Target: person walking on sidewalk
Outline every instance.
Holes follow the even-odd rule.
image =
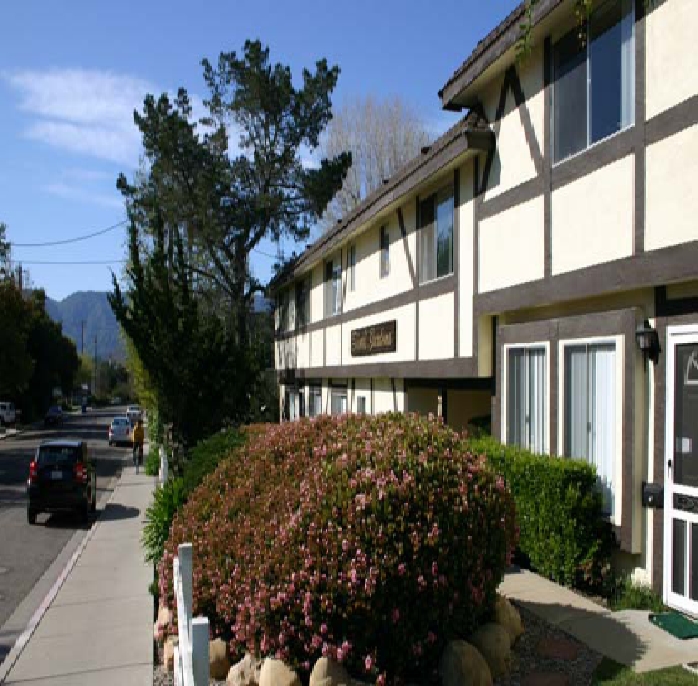
[[[143,457],[144,429],[142,419],[139,418],[133,432],[133,458],[136,469],[136,474],[139,474],[139,466],[142,461]]]

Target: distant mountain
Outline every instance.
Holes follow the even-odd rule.
[[[97,346],[97,358],[102,359],[110,358],[121,361],[125,360],[125,351],[118,324],[109,304],[106,292],[83,291],[74,293],[59,302],[47,297],[46,308],[48,315],[55,321],[62,323],[63,333],[75,342],[78,352],[81,353],[82,322],[84,322],[84,351],[94,357],[95,352],[95,335]]]

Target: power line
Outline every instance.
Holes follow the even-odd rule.
[[[118,228],[126,224],[129,220],[125,219],[116,224],[100,230],[87,234],[63,240],[34,243],[17,243],[10,241],[11,247],[45,247],[69,244],[86,240],[105,234]]]

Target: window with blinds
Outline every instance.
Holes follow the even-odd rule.
[[[566,456],[583,459],[595,466],[603,498],[605,512],[611,516],[615,513],[614,468],[616,441],[616,356],[615,344],[571,345],[565,348],[564,363],[565,405],[564,444]]]
[[[544,347],[509,348],[507,362],[507,443],[517,445],[537,453],[548,453],[546,436],[547,416],[546,379],[547,374],[546,351]]]

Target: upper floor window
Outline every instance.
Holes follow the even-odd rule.
[[[592,13],[580,36],[578,28],[573,30],[558,41],[553,48],[554,95],[553,100],[553,158],[558,162],[633,124],[634,120],[634,0],[608,0]]]
[[[296,283],[295,300],[295,322],[297,330],[308,325],[310,318],[310,278],[307,277]]]
[[[421,202],[420,207],[420,246],[421,250],[420,267],[420,284],[453,273],[453,219],[454,207],[452,187],[448,187],[432,195]]]
[[[288,288],[279,295],[278,302],[278,332],[285,332],[289,330],[290,326],[290,292]]]
[[[383,278],[388,276],[390,271],[390,238],[389,231],[387,226],[381,226],[380,231],[380,277]]]
[[[325,263],[325,316],[331,316],[341,313],[342,309],[342,271],[341,258],[337,256],[332,260]]]
[[[349,249],[349,287],[350,291],[354,292],[356,285],[356,245],[352,244]]]

